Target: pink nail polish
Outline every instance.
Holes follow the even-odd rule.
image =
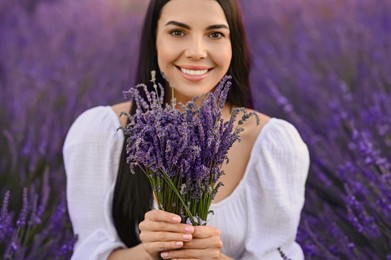
[[[175,216],[172,218],[173,222],[181,222],[181,218],[179,216]]]
[[[189,234],[185,234],[184,236],[183,234],[183,239],[188,240],[189,240],[193,237]]]
[[[168,253],[167,252],[163,252],[159,255],[163,258],[164,258],[168,256]]]
[[[194,231],[193,230],[193,227],[189,226],[188,225],[185,229],[185,231],[190,232]]]

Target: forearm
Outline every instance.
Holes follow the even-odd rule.
[[[116,260],[131,259],[150,260],[154,260],[146,253],[141,244],[131,248],[120,248],[115,250],[109,255],[108,260]]]

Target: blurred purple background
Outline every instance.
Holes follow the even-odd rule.
[[[287,119],[296,126],[309,146],[312,160],[307,186],[306,201],[300,225],[298,239],[305,251],[306,259],[391,259],[391,24],[391,0],[328,0],[322,1],[300,0],[241,0],[253,57],[252,85],[254,101],[257,109],[273,116]],[[98,105],[106,105],[122,101],[122,92],[134,84],[132,74],[138,56],[137,49],[141,21],[146,5],[145,0],[84,0],[76,1],[54,0],[0,0],[0,258],[25,259],[69,259],[75,239],[66,210],[65,189],[66,180],[62,162],[61,150],[65,135],[71,123],[85,109]]]

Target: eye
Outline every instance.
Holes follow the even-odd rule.
[[[170,31],[170,35],[171,35],[175,37],[180,37],[184,36],[184,32],[179,30],[172,30],[174,31]]]
[[[224,37],[224,34],[220,32],[213,32],[209,34],[209,37],[213,39],[219,39]]]

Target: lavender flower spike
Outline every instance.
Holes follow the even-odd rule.
[[[247,113],[243,110],[234,109],[231,119],[225,123],[221,117],[223,109],[231,83],[229,82],[230,76],[226,76],[221,81],[213,93],[209,93],[200,100],[201,104],[197,106],[197,97],[182,106],[180,111],[173,106],[163,104],[164,89],[160,88],[160,98],[155,87],[153,92],[149,92],[146,85],[140,84],[130,91],[135,104],[139,108],[134,115],[129,115],[129,123],[125,129],[125,133],[127,137],[126,149],[128,162],[132,171],[138,168],[148,176],[157,199],[159,208],[182,215],[184,221],[189,221],[194,225],[204,225],[209,211],[209,207],[211,202],[222,183],[218,181],[222,173],[221,165],[227,158],[227,154],[233,143],[239,139],[239,130],[233,128],[238,112],[243,111],[243,117],[239,123],[246,120],[255,114]],[[155,74],[152,73],[152,84],[162,86],[155,82]]]

